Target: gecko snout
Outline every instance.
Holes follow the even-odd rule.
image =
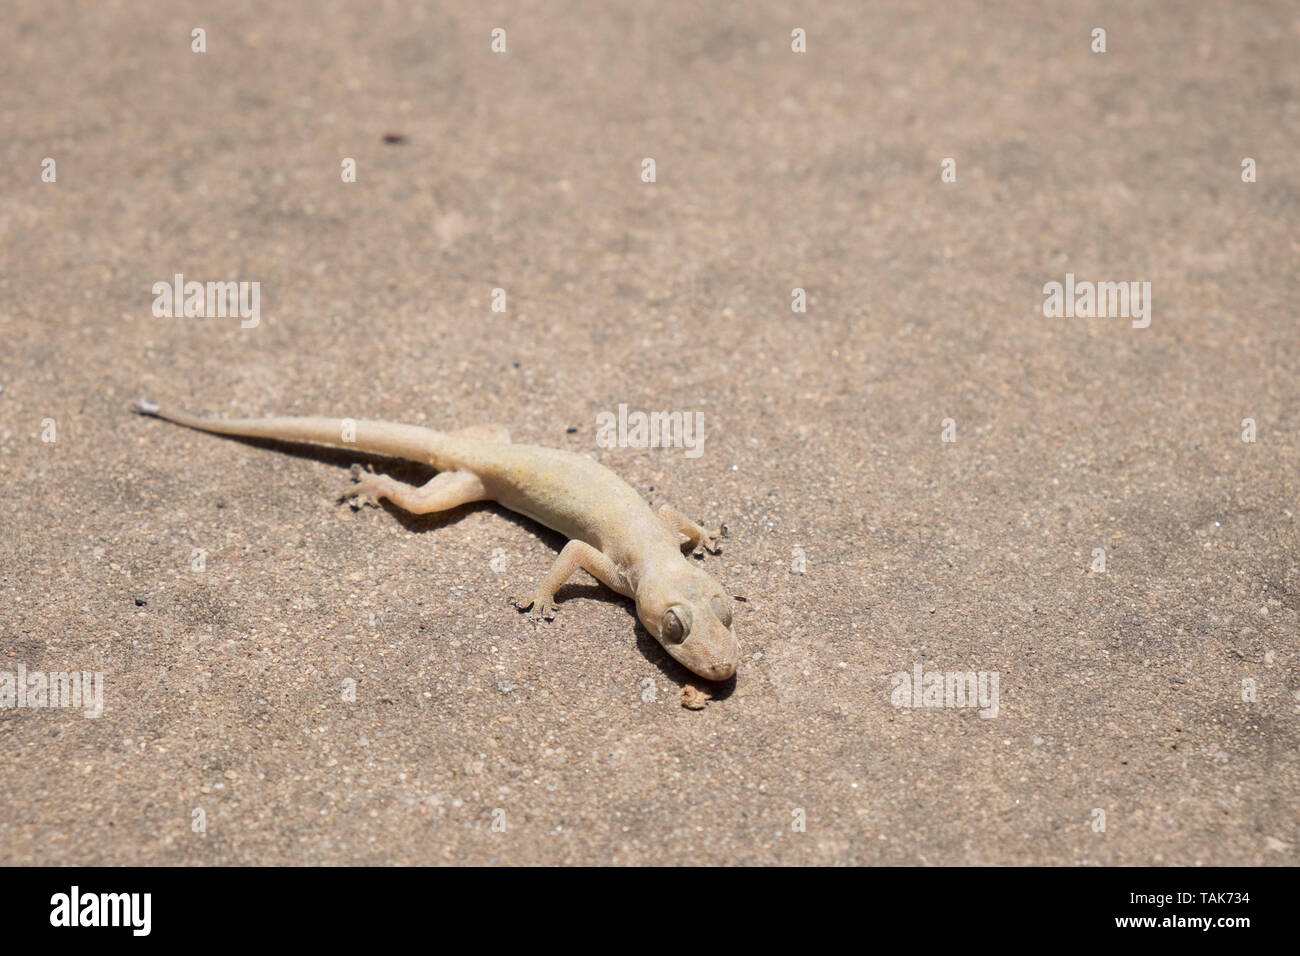
[[[661,629],[660,642],[672,657],[699,676],[714,681],[725,681],[735,674],[739,658],[739,648],[733,627],[702,613],[694,615],[695,626],[680,627],[678,622],[691,619],[688,610],[679,606],[670,610],[665,616],[665,624]]]
[[[724,681],[735,675],[737,663],[734,657],[723,661],[714,662],[707,666],[707,672],[700,675],[714,681]]]

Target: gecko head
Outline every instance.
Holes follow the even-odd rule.
[[[721,586],[708,574],[682,561],[669,561],[648,568],[637,590],[637,612],[644,626],[659,642],[670,656],[697,675],[713,681],[724,681],[735,673],[739,658],[739,647],[732,623],[731,603]]]

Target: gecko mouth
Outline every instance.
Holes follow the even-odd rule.
[[[733,676],[736,670],[736,666],[734,662],[728,662],[712,664],[706,668],[706,672],[699,675],[714,681],[721,681],[726,680]]]
[[[687,669],[698,676],[713,681],[722,681],[731,677],[736,672],[736,656],[722,657],[712,654],[691,653],[694,648],[689,648],[685,645],[664,645],[670,656]]]
[[[738,643],[733,632],[729,634],[730,644],[729,651],[723,654],[713,653],[693,654],[689,652],[678,659],[700,677],[715,681],[725,681],[735,674],[739,657]]]

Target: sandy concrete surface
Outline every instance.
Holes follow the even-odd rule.
[[[0,35],[2,181],[0,671],[103,673],[103,716],[39,706],[0,708],[0,863],[86,864],[1293,864],[1300,862],[1300,564],[1298,553],[1300,13],[1294,3],[294,3],[18,2]],[[731,527],[723,554],[705,562],[734,595],[744,660],[702,711],[680,705],[689,676],[639,627],[630,604],[581,577],[563,591],[557,620],[537,629],[507,603],[542,577],[563,540],[492,505],[424,518],[334,503],[354,455],[220,439],[129,414],[138,395],[204,412],[378,417],[448,428],[501,421],[521,440],[593,454],[653,500]],[[1151,282],[1149,328],[1121,316],[1045,318],[1043,288],[1071,273],[1081,280]],[[620,407],[703,415],[703,450],[597,446],[595,416]],[[155,317],[153,283],[186,280],[260,282],[260,319]],[[997,708],[900,706],[900,685],[915,669],[998,676]],[[380,463],[410,481],[421,468]]]

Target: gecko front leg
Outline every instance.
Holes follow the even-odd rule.
[[[670,530],[682,535],[686,538],[692,552],[695,556],[699,556],[705,551],[715,554],[721,553],[721,538],[726,537],[727,527],[720,523],[715,531],[707,531],[667,504],[659,509],[658,516],[665,526]]]
[[[513,599],[512,603],[522,612],[531,609],[534,622],[539,619],[552,620],[556,612],[555,594],[581,567],[612,590],[629,597],[634,596],[624,574],[606,555],[585,542],[575,539],[568,542],[559,554],[554,565],[534,593],[525,600]]]
[[[360,465],[352,465],[352,478],[355,483],[347,486],[340,494],[340,500],[356,498],[359,502],[377,507],[380,498],[386,498],[399,507],[413,514],[424,514],[451,509],[467,503],[483,500],[489,496],[478,475],[465,471],[452,471],[440,473],[424,485],[419,487],[399,482],[387,475],[361,471]]]

